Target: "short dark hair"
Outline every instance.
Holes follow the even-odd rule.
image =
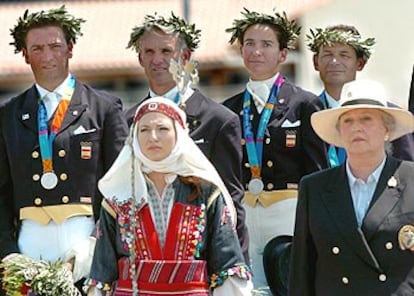
[[[227,28],[225,31],[232,34],[229,43],[232,44],[237,40],[242,46],[245,32],[253,25],[260,24],[269,25],[276,34],[279,44],[279,49],[281,50],[285,48],[294,48],[295,43],[300,33],[301,27],[293,20],[289,21],[285,12],[281,14],[275,12],[274,16],[272,15],[250,11],[245,7],[241,13],[244,17],[241,19],[235,19],[233,22],[233,27]]]
[[[26,48],[26,38],[28,33],[31,29],[44,27],[47,26],[53,26],[60,27],[64,34],[67,43],[76,43],[77,37],[82,35],[81,30],[81,23],[85,22],[85,20],[73,16],[67,13],[65,6],[63,5],[59,8],[55,9],[51,9],[47,11],[34,12],[29,14],[28,10],[26,10],[23,16],[19,17],[17,25],[12,29],[10,29],[11,35],[15,41],[9,44],[15,46],[15,54]]]

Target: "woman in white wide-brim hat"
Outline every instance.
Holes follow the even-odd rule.
[[[185,113],[173,102],[164,98],[159,97],[147,100],[138,108],[129,136],[123,149],[111,168],[99,182],[99,188],[104,196],[97,235],[97,242],[88,285],[92,287],[87,295],[100,295],[110,290],[116,295],[249,295],[252,287],[249,271],[242,254],[235,229],[235,213],[231,198],[217,172],[188,135]]]
[[[311,119],[312,125],[318,135],[325,141],[338,147],[344,147],[348,158],[343,165],[304,177],[300,184],[291,266],[289,295],[388,295],[414,295],[414,163],[395,159],[386,152],[387,142],[414,131],[414,120],[411,113],[400,108],[388,107],[384,89],[380,83],[368,80],[357,80],[344,84],[339,107],[314,113]]]
[[[374,81],[366,80],[358,80],[347,84],[346,88],[344,87],[341,94],[340,107],[314,113],[311,119],[312,126],[318,135],[325,141],[338,147],[345,147],[345,139],[341,136],[339,128],[339,120],[341,116],[349,111],[356,109],[367,109],[380,111],[384,120],[384,126],[388,129],[385,138],[385,142],[389,142],[413,131],[413,126],[412,113],[397,107],[389,107],[386,97],[385,91],[382,85]]]

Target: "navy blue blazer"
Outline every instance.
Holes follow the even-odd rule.
[[[98,91],[76,80],[75,90],[61,127],[53,143],[53,168],[59,179],[57,186],[51,190],[44,189],[39,182],[39,178],[42,174],[42,165],[39,146],[37,116],[39,94],[34,86],[6,102],[0,109],[0,258],[12,252],[18,252],[17,242],[20,208],[29,207],[68,204],[92,204],[96,219],[99,214],[102,197],[97,188],[97,182],[110,167],[121,149],[128,132],[127,125],[122,115],[122,105],[120,99],[102,91]]]
[[[398,233],[404,225],[414,225],[414,163],[401,160],[388,156],[379,180],[371,203],[363,222],[362,227],[358,229],[345,165],[312,174],[302,179],[300,186],[290,272],[289,296],[326,296],[330,295],[343,296],[353,295],[358,296],[374,295],[378,296],[401,295],[414,295],[414,252],[399,248]]]
[[[310,119],[311,114],[322,109],[322,104],[317,96],[300,88],[286,79],[281,88],[265,132],[263,148],[262,168],[262,172],[261,176],[265,186],[265,190],[297,189],[300,180],[304,175],[329,167],[326,144],[316,134],[311,126]],[[242,113],[244,91],[226,100],[223,104],[238,115],[241,123],[243,119]],[[243,181],[246,189],[251,178],[251,174],[245,145],[243,145]],[[251,101],[252,119],[253,130],[256,132],[258,128],[260,117],[253,101]]]

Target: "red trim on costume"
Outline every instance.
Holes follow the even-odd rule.
[[[134,119],[134,124],[139,120],[143,117],[142,116],[149,112],[159,112],[175,120],[185,129],[185,125],[181,117],[177,111],[172,107],[166,104],[162,103],[155,102],[151,102],[146,104],[142,106],[136,115]]]
[[[139,295],[209,295],[209,289],[207,281],[207,274],[206,261],[202,260],[140,260],[137,264],[138,285]],[[128,277],[117,280],[117,285],[114,296],[128,296],[132,295],[132,282]],[[126,257],[119,261],[119,270],[129,270],[129,261]]]

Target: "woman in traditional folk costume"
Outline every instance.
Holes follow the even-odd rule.
[[[250,276],[239,245],[234,223],[235,212],[230,196],[216,171],[187,134],[185,113],[171,101],[159,97],[148,100],[137,110],[128,140],[113,166],[99,182],[99,187],[104,196],[97,236],[97,242],[90,277],[86,284],[90,287],[88,295],[101,295],[109,292],[117,295],[250,295],[251,285]]]

